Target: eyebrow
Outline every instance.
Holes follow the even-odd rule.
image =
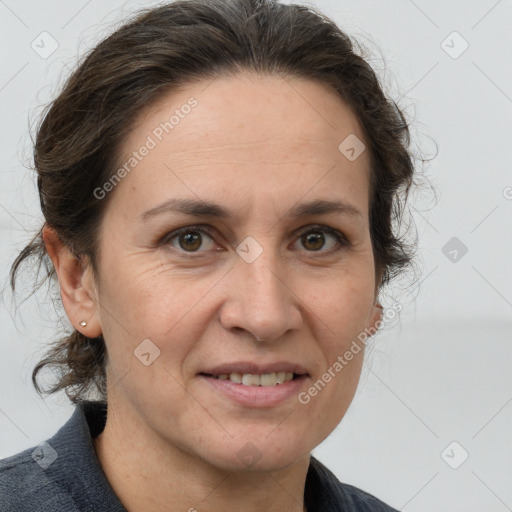
[[[140,217],[144,220],[157,215],[171,211],[175,211],[194,216],[202,216],[226,219],[235,217],[234,213],[222,206],[211,202],[199,200],[180,198],[172,198],[157,206],[144,212]],[[343,201],[322,199],[303,203],[296,205],[287,213],[286,218],[298,218],[308,216],[335,213],[343,214],[353,216],[363,216],[361,212],[354,206]]]

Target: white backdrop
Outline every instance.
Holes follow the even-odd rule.
[[[424,171],[438,193],[437,203],[422,193],[413,210],[421,251],[419,282],[404,291],[394,289],[388,292],[404,306],[400,317],[375,337],[354,402],[337,430],[313,452],[343,481],[369,491],[403,512],[497,512],[512,510],[512,374],[510,367],[512,360],[512,75],[512,2],[505,0],[454,1],[398,0],[318,0],[312,3],[373,51],[372,64],[382,76],[385,85],[416,125],[412,135],[426,157],[433,156],[438,145],[438,155]],[[32,387],[29,375],[53,336],[58,316],[44,293],[26,300],[15,313],[6,279],[13,258],[42,221],[34,176],[22,164],[31,152],[27,123],[38,114],[37,107],[52,98],[78,56],[111,31],[112,25],[134,10],[157,2],[80,0],[66,1],[4,0],[0,2],[0,276],[3,290],[0,314],[1,357],[0,378],[0,459],[32,446],[51,436],[69,417],[73,408],[62,395],[41,400]]]

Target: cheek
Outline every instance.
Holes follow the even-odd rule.
[[[370,269],[366,269],[358,273],[354,271],[341,276],[336,282],[324,283],[321,293],[317,293],[311,302],[318,327],[317,338],[323,361],[318,389],[311,389],[311,396],[322,395],[313,409],[321,416],[321,411],[329,410],[334,417],[340,419],[353,397],[359,380],[365,352],[365,329],[369,327],[369,317],[374,301],[374,280]]]
[[[124,263],[120,265],[110,262],[111,273],[107,275],[103,296],[105,303],[108,303],[112,314],[123,318],[124,327],[134,333],[161,338],[163,334],[173,327],[187,311],[193,308],[207,291],[208,279],[204,280],[199,279],[191,273],[184,274],[168,265],[162,265],[159,259],[151,255],[137,254],[124,257]]]
[[[205,314],[203,302],[217,280],[218,276],[199,278],[191,274],[185,275],[157,264],[151,265],[145,264],[141,259],[139,264],[117,268],[105,282],[100,299],[102,306],[102,326],[109,353],[112,366],[117,368],[115,374],[123,373],[132,368],[138,371],[142,371],[141,364],[135,357],[144,347],[148,347],[152,359],[156,353],[155,365],[151,364],[148,368],[163,366],[174,374],[180,371],[179,366],[194,345],[194,341],[200,338],[204,329]],[[144,369],[145,383],[150,372]]]
[[[315,316],[322,321],[317,320],[318,329],[316,338],[322,357],[321,369],[311,384],[299,398],[304,412],[314,425],[323,425],[316,432],[316,442],[320,443],[339,423],[346,413],[355,394],[361,373],[365,351],[364,332],[367,325],[369,311],[373,301],[373,279],[364,276],[359,279],[352,277],[323,287],[322,293],[313,302]]]
[[[315,293],[308,300],[315,312],[325,323],[330,330],[335,340],[345,339],[358,334],[366,328],[370,312],[375,300],[374,293],[375,282],[372,265],[362,265],[348,268],[334,278],[320,282],[315,288]]]

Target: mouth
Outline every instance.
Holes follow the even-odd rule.
[[[291,372],[276,372],[260,374],[242,373],[238,373],[236,372],[232,373],[210,374],[201,372],[200,375],[219,380],[228,380],[234,383],[246,386],[255,386],[270,387],[280,385],[290,381],[299,379],[306,376]]]
[[[244,407],[274,407],[292,399],[297,396],[305,385],[305,381],[311,377],[304,366],[285,362],[263,365],[259,365],[249,362],[242,363],[224,364],[201,372],[197,375],[217,397],[221,397]]]

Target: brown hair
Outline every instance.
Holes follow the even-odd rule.
[[[109,180],[116,168],[116,153],[137,114],[171,90],[196,80],[211,79],[245,70],[314,80],[332,87],[354,112],[363,130],[371,164],[370,231],[380,288],[412,262],[412,245],[407,245],[395,231],[402,214],[414,173],[408,125],[398,106],[385,95],[371,66],[355,51],[353,42],[334,22],[310,6],[286,5],[270,0],[180,0],[141,11],[88,53],[68,79],[58,97],[46,107],[37,129],[34,147],[34,160],[41,207],[46,222],[79,259],[87,255],[96,274],[98,249],[97,233],[107,201],[98,199],[92,192]],[[75,330],[55,343],[33,370],[32,382],[41,395],[37,373],[47,365],[59,371],[58,381],[45,394],[64,390],[72,402],[81,401],[94,386],[106,402],[106,348],[102,337],[91,339]],[[13,292],[20,264],[34,257],[45,270],[42,281],[55,278],[55,271],[46,251],[41,229],[13,262],[10,281]]]

